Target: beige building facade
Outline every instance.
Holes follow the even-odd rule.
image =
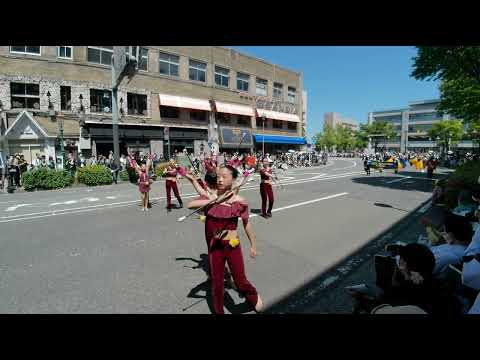
[[[262,149],[263,141],[270,152],[277,150],[298,149],[305,144],[306,114],[302,74],[227,48],[210,46],[145,46],[133,48],[138,60],[138,70],[133,76],[124,78],[118,88],[120,145],[121,152],[140,150],[164,155],[185,149],[194,152],[210,149],[215,150],[253,151]],[[77,153],[81,151],[86,156],[104,154],[113,149],[112,128],[111,61],[114,46],[0,46],[0,149],[6,154],[19,151],[18,140],[10,129],[16,122],[17,132],[23,133],[28,126],[39,138],[38,143],[49,143],[40,149],[42,153],[54,155],[59,151],[59,130],[61,125],[68,126],[69,132],[64,132],[64,144],[69,152]],[[41,138],[47,134],[48,141]]]
[[[356,121],[351,119],[345,118],[343,118],[340,114],[333,112],[329,112],[324,114],[324,126],[326,125],[334,128],[339,125],[347,127],[352,130],[357,131],[359,130],[359,123]]]

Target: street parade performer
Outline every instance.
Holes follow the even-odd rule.
[[[216,178],[217,162],[213,160],[211,155],[206,158],[204,162],[205,174],[205,181],[209,187],[211,187],[215,186],[216,182]]]
[[[171,191],[173,190],[175,196],[179,203],[179,207],[182,208],[183,204],[181,197],[180,197],[177,185],[177,172],[178,166],[172,158],[164,171],[164,174],[166,178],[166,183],[167,205],[167,209],[170,213],[172,207],[171,200]]]
[[[274,202],[274,196],[272,188],[272,182],[274,181],[275,177],[269,163],[268,159],[263,159],[263,167],[260,171],[261,180],[260,187],[260,193],[262,201],[262,217],[272,217],[272,210]],[[267,196],[269,201],[268,211],[266,211]]]
[[[186,175],[200,196],[188,204],[188,208],[196,209],[205,207],[205,236],[208,248],[208,253],[212,284],[213,305],[215,313],[224,314],[224,270],[226,261],[231,271],[234,282],[239,292],[244,295],[246,299],[258,313],[263,307],[263,303],[255,288],[248,280],[245,273],[243,257],[237,230],[238,218],[242,219],[244,229],[250,243],[250,258],[256,258],[256,238],[249,220],[249,207],[247,201],[238,195],[237,189],[244,184],[247,177],[243,178],[242,184],[232,189],[235,180],[238,176],[238,171],[230,166],[222,166],[217,173],[217,189],[211,192],[205,191],[191,175]]]

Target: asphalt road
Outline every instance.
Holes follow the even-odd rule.
[[[129,184],[30,193],[0,194],[0,313],[171,313],[194,314],[212,312],[205,272],[207,251],[203,234],[203,223],[196,219],[178,223],[177,218],[188,213],[185,208],[166,213],[164,182],[153,183],[151,194],[153,208],[146,213],[140,211],[139,193],[136,186]],[[257,236],[258,257],[253,260],[248,257],[248,242],[245,236],[241,237],[244,253],[247,275],[256,287],[268,307],[287,297],[304,284],[359,249],[429,198],[434,184],[422,174],[409,169],[396,175],[391,170],[366,176],[358,159],[334,159],[325,166],[277,171],[284,186],[275,188],[276,202],[272,219],[256,216],[261,205],[258,176],[241,191],[250,203],[252,224]],[[234,290],[226,289],[226,312],[242,313],[247,311],[242,299]],[[185,203],[196,194],[186,180],[181,180],[181,191]]]

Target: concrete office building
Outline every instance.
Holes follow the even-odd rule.
[[[427,100],[410,102],[408,107],[378,111],[368,113],[368,124],[377,121],[385,121],[390,123],[395,127],[396,135],[394,139],[389,139],[379,144],[379,147],[385,147],[390,150],[403,152],[408,151],[421,152],[429,150],[438,150],[439,148],[436,139],[429,138],[427,131],[437,122],[451,119],[450,114],[443,114],[437,111],[437,107],[440,102],[439,98],[431,100]],[[457,149],[467,151],[473,147],[472,141],[464,140],[457,143]]]
[[[359,124],[357,121],[347,118],[343,118],[340,114],[333,112],[329,112],[324,114],[324,126],[326,125],[331,127],[334,128],[338,125],[344,126],[352,130],[357,131],[359,130]]]
[[[252,151],[261,150],[264,141],[266,152],[299,148],[305,144],[305,113],[302,74],[226,48],[209,46],[160,46],[133,47],[138,54],[138,71],[133,77],[123,79],[118,91],[120,148],[122,153],[139,150],[164,154],[185,149],[197,152],[203,149]],[[80,151],[87,156],[107,153],[113,149],[111,107],[111,68],[112,46],[0,46],[0,149],[7,153],[22,152],[30,162],[34,153],[56,156],[60,152],[59,129],[63,123],[65,150],[75,154]],[[80,109],[84,115],[84,122],[79,120]],[[164,138],[169,134],[169,144]]]

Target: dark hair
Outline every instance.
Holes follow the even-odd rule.
[[[472,226],[470,222],[466,217],[453,214],[449,213],[446,217],[444,222],[445,228],[447,233],[452,233],[457,241],[460,241],[466,244],[470,243],[472,239],[473,235],[473,230]]]
[[[458,196],[458,201],[462,204],[469,204],[473,203],[472,196],[472,192],[468,190],[461,190]]]
[[[426,246],[422,244],[414,243],[410,243],[406,245],[399,248],[399,253],[400,257],[406,262],[409,270],[417,272],[425,279],[429,278],[431,277],[435,267],[435,258],[431,250]]]
[[[238,176],[239,175],[238,170],[237,170],[233,167],[230,165],[225,165],[221,166],[221,168],[225,168],[229,170],[231,172],[233,179],[236,179]]]

